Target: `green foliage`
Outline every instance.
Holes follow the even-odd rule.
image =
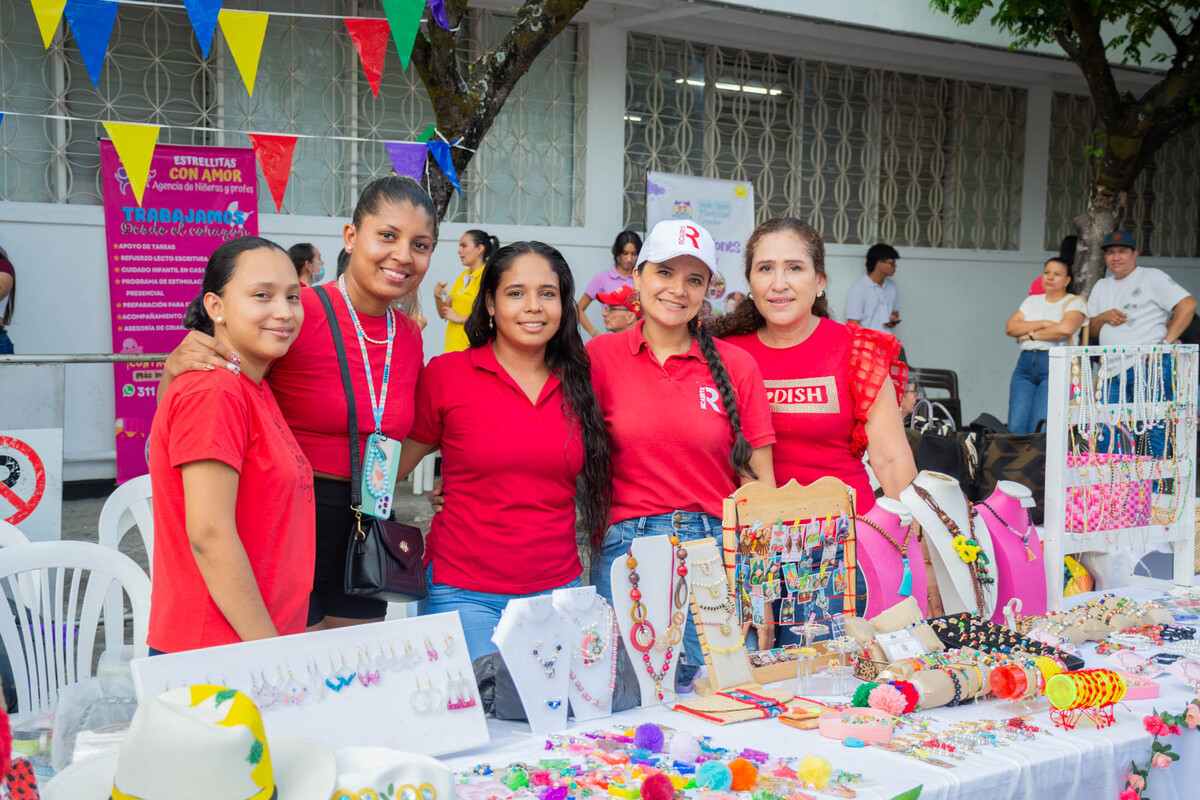
[[[986,11],[992,11],[991,24],[1013,35],[1013,46],[1022,47],[1057,42],[1064,33],[1074,39],[1074,33],[1065,0],[930,0],[934,9],[950,15],[959,24],[971,24]],[[1165,21],[1170,21],[1179,32],[1187,32],[1200,12],[1200,0],[1176,0],[1170,3],[1151,0],[1092,0],[1088,4],[1099,23],[1111,25],[1118,33],[1105,42],[1106,49],[1132,63],[1141,64],[1143,54]],[[1151,60],[1162,61],[1167,57],[1160,53]]]

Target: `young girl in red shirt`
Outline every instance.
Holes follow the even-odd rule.
[[[474,306],[464,325],[471,348],[433,358],[422,374],[417,392],[416,421],[401,454],[400,475],[406,474],[427,454],[439,448],[443,455],[444,505],[433,519],[426,550],[430,565],[428,597],[421,602],[421,614],[459,611],[472,660],[496,649],[490,638],[509,599],[579,584],[581,569],[576,540],[576,501],[577,485],[583,526],[594,544],[606,525],[610,485],[608,436],[591,385],[589,360],[578,329],[573,298],[574,282],[567,262],[557,250],[539,242],[518,242],[499,249],[488,261]]]
[[[313,559],[314,511],[311,468],[285,421],[265,377],[270,365],[289,351],[304,318],[297,275],[285,251],[266,239],[246,237],[223,244],[209,259],[200,296],[189,306],[184,326],[199,331],[241,354],[241,373],[219,370],[191,372],[174,381],[160,401],[150,435],[150,470],[154,499],[155,539],[151,612],[148,643],[155,652],[174,652],[300,632],[305,629]]]
[[[350,262],[337,284],[326,285],[343,340],[355,395],[361,450],[377,428],[375,411],[379,411],[379,434],[401,442],[412,427],[415,386],[424,360],[418,325],[394,306],[415,294],[428,268],[438,234],[436,210],[427,192],[411,178],[392,176],[371,181],[361,192],[351,223],[344,226],[343,239]],[[350,507],[350,467],[346,401],[330,325],[315,289],[305,288],[300,294],[305,319],[293,348],[273,365],[267,378],[289,425],[316,474],[316,556],[308,620],[311,628],[335,627],[383,619],[387,610],[385,601],[346,595],[343,590],[347,544],[356,519]],[[239,352],[195,330],[169,356],[164,369],[164,384],[186,370],[237,369]],[[373,409],[372,390],[381,407]]]
[[[742,483],[757,479],[774,486],[771,450],[774,440],[762,377],[756,364],[744,351],[710,337],[697,321],[715,266],[715,245],[708,231],[689,220],[669,220],[657,224],[642,247],[634,277],[644,319],[624,332],[594,338],[588,345],[595,391],[612,440],[613,497],[608,529],[600,553],[593,562],[592,577],[602,597],[612,600],[611,573],[614,562],[625,557],[634,537],[665,534],[678,541],[721,535],[722,501]],[[678,686],[687,686],[704,661],[690,613],[682,637],[685,652],[676,673]],[[657,632],[670,641],[681,632],[674,630]]]

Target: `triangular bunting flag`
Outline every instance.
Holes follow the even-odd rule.
[[[184,0],[185,7],[203,57],[207,59],[210,53],[212,42],[223,0]]]
[[[440,139],[433,139],[425,144],[443,173],[456,190],[461,193],[462,189],[452,160],[451,145]]]
[[[417,142],[384,142],[385,146],[396,174],[411,177],[419,182],[424,181],[428,150],[425,144]]]
[[[918,800],[922,793],[923,788],[923,784],[907,791],[895,796],[892,800]]]
[[[44,44],[44,48],[48,49],[51,45],[66,6],[66,0],[31,0],[32,9]]]
[[[158,138],[160,126],[156,125],[106,121],[103,125],[111,140],[124,169],[138,204],[142,206],[142,200]]]
[[[383,9],[390,25],[391,31],[403,68],[407,71],[410,61],[413,47],[425,6],[425,0],[382,0]]]
[[[436,135],[437,129],[435,124],[431,123],[426,126],[426,127],[416,139],[416,141],[424,143],[430,141]]]
[[[222,32],[249,94],[253,94],[259,62],[269,18],[269,14],[264,12],[248,12],[228,10],[220,10],[219,19]]]
[[[435,22],[441,27],[446,30],[450,30],[450,26],[444,0],[427,0],[428,7]]]
[[[380,85],[390,28],[386,19],[344,18],[345,25],[361,61],[364,74],[370,86],[374,97],[379,97]]]
[[[98,88],[107,49],[117,14],[118,4],[109,0],[69,0],[65,8],[65,13],[73,36],[83,58],[90,79],[94,87]]]
[[[263,176],[267,182],[274,200],[277,212],[281,210],[289,179],[297,137],[288,135],[258,134],[248,134],[258,160]]]

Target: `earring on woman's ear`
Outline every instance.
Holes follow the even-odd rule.
[[[494,329],[495,325],[494,321],[494,317],[493,315],[489,315],[489,329]]]
[[[224,324],[224,321],[223,317],[218,316],[214,320],[216,324]]]

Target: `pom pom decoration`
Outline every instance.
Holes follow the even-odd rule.
[[[0,708],[0,781],[7,775],[11,766],[12,738],[9,719],[4,710]]]
[[[659,726],[652,723],[645,723],[637,727],[634,734],[634,743],[636,747],[643,748],[653,753],[657,753],[662,752],[664,737],[662,730]]]
[[[868,681],[859,685],[856,689],[852,697],[851,706],[858,708],[866,708],[869,704],[869,697],[871,693],[879,684]]]
[[[695,777],[696,787],[719,791],[726,791],[730,789],[732,784],[732,774],[728,766],[718,761],[707,761],[698,768]]]
[[[728,764],[731,775],[731,787],[734,792],[750,791],[755,785],[758,778],[758,769],[752,762],[744,758],[736,758]]]
[[[642,783],[640,791],[642,800],[671,800],[674,795],[675,788],[668,776],[659,771],[646,777]]]
[[[699,741],[694,736],[678,731],[672,738],[668,749],[670,757],[675,761],[694,765],[701,752]]]
[[[870,691],[868,698],[869,707],[894,716],[899,716],[904,713],[907,703],[905,696],[896,687],[882,683]]]
[[[832,764],[824,757],[809,755],[802,759],[797,769],[797,775],[800,780],[809,786],[818,790],[823,790],[828,784],[832,775]]]

